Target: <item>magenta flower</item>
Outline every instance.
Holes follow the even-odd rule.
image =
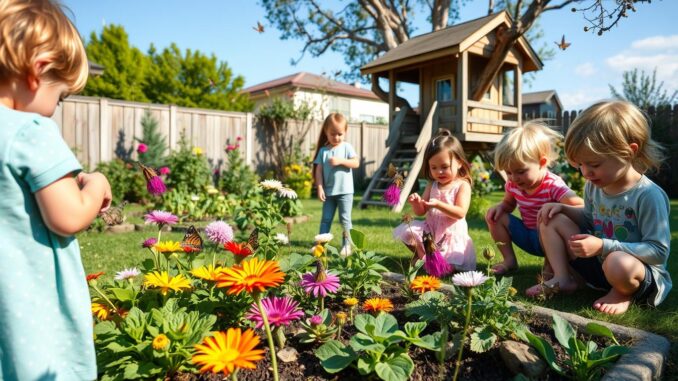
[[[454,267],[452,265],[448,264],[439,251],[435,250],[432,254],[426,254],[425,259],[424,268],[430,276],[431,275],[440,278],[454,271]]]
[[[261,301],[270,325],[278,327],[283,325],[287,326],[293,321],[297,320],[303,317],[304,313],[299,307],[298,303],[288,296],[280,297],[270,296],[261,300]],[[263,319],[256,303],[253,303],[246,318],[256,322],[256,328],[261,328],[263,325]]]
[[[165,185],[161,178],[158,176],[154,176],[147,181],[147,188],[148,192],[152,195],[158,195],[163,194],[167,190]]]
[[[241,136],[237,136],[236,139],[236,141],[241,141],[242,139],[242,137]]]
[[[168,212],[156,210],[145,215],[145,223],[148,224],[154,223],[161,227],[165,225],[170,225],[178,223],[178,217]]]
[[[162,175],[166,175],[170,174],[171,171],[170,171],[169,167],[165,166],[160,168],[159,169],[159,174]]]
[[[324,270],[322,270],[315,273],[307,273],[302,276],[301,285],[307,294],[311,294],[317,297],[324,297],[328,294],[335,293],[338,289],[340,284],[337,276]]]
[[[155,238],[148,238],[142,243],[142,247],[145,248],[150,248],[154,246],[157,242],[157,239]]]
[[[317,326],[323,323],[324,320],[323,319],[320,315],[314,315],[309,319],[309,323],[314,326]]]
[[[228,152],[233,151],[237,149],[235,145],[227,145],[226,150]]]
[[[147,145],[143,143],[139,143],[138,147],[137,148],[137,152],[140,154],[142,154],[148,151],[148,147]]]
[[[205,226],[205,233],[208,239],[211,241],[221,245],[233,240],[234,236],[232,227],[223,221],[215,221]]]
[[[395,206],[399,203],[400,199],[401,190],[400,189],[396,184],[391,184],[386,190],[383,196],[384,201],[390,206]]]

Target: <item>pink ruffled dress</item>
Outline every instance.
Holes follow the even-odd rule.
[[[414,220],[409,225],[404,223],[395,228],[393,236],[408,245],[423,247],[422,237],[424,232],[431,232],[439,250],[448,263],[455,266],[455,271],[463,271],[476,270],[476,256],[472,240],[468,233],[468,226],[465,218],[456,219],[435,208],[429,208],[424,221]],[[453,184],[452,188],[443,191],[439,190],[437,181],[432,183],[429,199],[437,199],[449,204],[454,204],[462,180]]]

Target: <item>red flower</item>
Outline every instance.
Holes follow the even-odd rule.
[[[229,241],[224,244],[225,250],[229,251],[235,255],[243,256],[244,257],[252,254],[251,246],[247,243],[237,243],[233,241]]]
[[[94,280],[105,274],[104,272],[97,272],[99,273],[89,274],[86,277],[86,281],[88,282],[92,280]]]

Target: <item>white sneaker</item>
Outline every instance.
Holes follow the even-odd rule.
[[[352,252],[350,245],[344,245],[340,252],[340,255],[343,257],[351,256]]]

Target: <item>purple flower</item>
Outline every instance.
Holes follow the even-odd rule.
[[[323,323],[323,318],[319,315],[314,315],[309,319],[309,323],[314,326],[317,326]]]
[[[396,184],[391,184],[386,190],[383,196],[384,201],[390,206],[395,206],[399,203],[400,199],[401,190],[400,189]]]
[[[147,182],[147,188],[148,192],[152,195],[158,195],[163,194],[167,190],[165,185],[161,178],[159,176],[155,176],[150,178]]]
[[[148,146],[146,144],[142,143],[140,143],[137,148],[137,152],[140,154],[142,154],[148,151]]]
[[[302,276],[301,285],[307,294],[311,294],[317,297],[325,297],[327,294],[334,293],[338,290],[340,284],[337,276],[324,270],[315,273],[307,273]]]
[[[430,276],[431,275],[440,278],[454,271],[454,267],[446,262],[446,261],[442,256],[440,252],[436,250],[431,254],[426,254],[425,259],[424,268]]]
[[[176,224],[178,221],[178,217],[168,212],[156,210],[144,215],[146,224],[156,223],[159,226]]]
[[[148,238],[142,243],[142,247],[145,248],[150,248],[154,246],[157,242],[157,239],[155,238]]]
[[[303,317],[304,313],[299,307],[298,303],[288,296],[280,297],[269,296],[261,301],[270,325],[277,326],[288,325],[293,321],[297,320]],[[246,318],[256,322],[256,328],[261,328],[263,325],[263,319],[256,303],[253,303]]]
[[[169,167],[165,166],[160,168],[159,169],[159,174],[162,175],[166,175],[170,174],[171,171],[170,171]]]
[[[205,233],[208,239],[213,242],[217,243],[221,245],[233,240],[234,235],[232,227],[223,221],[215,221],[205,226]]]

